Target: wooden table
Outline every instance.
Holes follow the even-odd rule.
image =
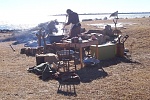
[[[98,58],[98,40],[89,40],[91,41],[86,40],[82,40],[82,43],[72,43],[69,41],[65,41],[63,42],[67,43],[65,42],[70,43],[70,47],[79,48],[80,56],[81,69],[83,66],[83,61],[82,52],[82,48],[85,47],[93,45],[96,45],[96,49],[97,47],[96,52],[96,58]]]

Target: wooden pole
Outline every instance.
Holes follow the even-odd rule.
[[[10,46],[13,51],[15,51],[15,50],[12,46],[11,44]]]

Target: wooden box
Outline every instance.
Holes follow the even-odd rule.
[[[57,55],[56,55],[52,53],[48,53],[46,54],[37,54],[36,57],[36,65],[38,65],[42,63],[48,62],[50,64],[54,63],[52,62],[57,63],[58,60]]]

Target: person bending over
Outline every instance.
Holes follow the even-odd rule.
[[[70,24],[72,24],[70,29],[69,36],[68,38],[77,37],[78,37],[81,32],[81,25],[79,21],[79,17],[77,13],[72,11],[71,9],[67,9],[66,11],[68,18],[67,24],[66,22],[64,25],[64,27]]]

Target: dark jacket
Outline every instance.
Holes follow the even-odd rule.
[[[77,13],[75,12],[71,12],[68,17],[68,22],[65,24],[67,25],[71,24],[69,23],[75,24],[74,27],[81,26],[81,24],[79,22],[79,18]]]

